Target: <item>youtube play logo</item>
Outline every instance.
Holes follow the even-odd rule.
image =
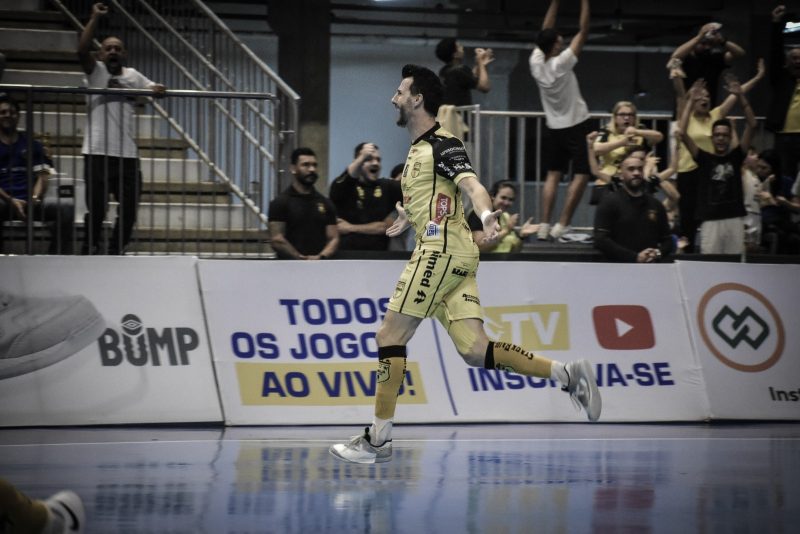
[[[601,348],[612,350],[639,350],[652,348],[655,344],[655,339],[652,321],[648,309],[638,305],[607,305],[594,307],[592,312],[596,335]]]

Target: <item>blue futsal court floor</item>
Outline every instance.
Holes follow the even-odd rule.
[[[374,533],[591,532],[683,533],[694,532],[800,532],[800,423],[724,424],[539,424],[435,426],[399,425],[394,432],[394,458],[388,463],[371,466],[344,464],[327,454],[328,445],[358,432],[358,427],[118,428],[0,429],[0,475],[33,497],[43,498],[63,488],[71,488],[84,498],[89,533]]]

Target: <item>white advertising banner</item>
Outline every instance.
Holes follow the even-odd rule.
[[[698,262],[679,262],[678,267],[686,299],[686,307],[695,349],[702,364],[713,418],[772,419],[800,419],[800,332],[798,315],[800,299],[800,265],[756,265]]]
[[[227,424],[347,424],[368,422],[372,416],[377,365],[377,345],[374,337],[404,261],[276,262],[233,262],[199,261],[200,281]],[[709,415],[702,374],[692,352],[674,266],[505,263],[484,262],[478,277],[489,336],[562,361],[587,357],[596,367],[604,404],[602,421],[704,420]],[[441,325],[432,320],[423,322],[408,348],[408,370],[397,408],[397,419],[406,422],[513,421],[585,421],[585,414],[577,412],[566,395],[552,381],[466,366]]]
[[[23,256],[0,258],[0,426],[19,426],[221,421],[222,419],[198,290],[195,258],[69,257]]]
[[[562,362],[584,358],[594,365],[603,402],[601,421],[660,421],[705,419],[708,411],[701,371],[693,355],[684,318],[676,273],[672,265],[588,264],[571,263],[483,262],[478,277],[487,333],[491,338],[512,343]],[[585,414],[576,412],[565,393],[552,381],[468,367],[453,357],[446,357],[446,372],[459,413],[457,419],[504,421],[585,421]]]
[[[201,285],[226,424],[327,424],[370,421],[376,384],[377,352],[375,334],[388,304],[387,296],[405,264],[399,261],[269,262],[201,260],[199,266]],[[447,421],[450,413],[439,361],[435,357],[435,341],[431,324],[425,323],[407,349],[410,355],[406,379],[399,401],[405,422]]]

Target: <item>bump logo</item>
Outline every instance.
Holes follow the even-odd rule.
[[[189,354],[199,346],[200,337],[196,331],[187,327],[173,327],[158,329],[145,326],[140,318],[134,314],[127,314],[120,320],[121,332],[113,328],[108,328],[97,340],[101,362],[104,367],[112,367],[127,363],[134,366],[175,366],[190,365]]]
[[[638,305],[604,305],[593,308],[592,313],[596,336],[601,347],[610,350],[642,350],[649,349],[655,346],[655,338],[653,326],[650,314],[646,307]]]
[[[710,288],[700,299],[697,312],[698,331],[703,342],[712,354],[725,365],[741,372],[760,372],[770,368],[780,359],[785,347],[785,333],[781,318],[774,306],[765,296],[750,287],[736,283],[723,283]]]

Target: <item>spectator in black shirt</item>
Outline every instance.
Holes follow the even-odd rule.
[[[315,189],[314,185],[318,178],[316,154],[309,148],[301,147],[294,150],[291,156],[290,172],[293,176],[292,184],[271,202],[269,208],[269,228],[271,239],[271,245],[280,258],[289,259],[314,260],[330,258],[338,250],[339,236],[336,224],[336,213],[333,204]]]
[[[458,106],[472,105],[471,90],[475,89],[487,94],[491,87],[487,69],[487,65],[494,60],[493,49],[475,48],[475,66],[471,69],[463,63],[464,57],[464,47],[452,38],[444,38],[438,44],[436,50],[436,56],[446,64],[438,72],[445,89],[442,103]]]
[[[673,242],[665,209],[661,203],[645,192],[644,161],[638,158],[629,156],[622,163],[620,170],[620,188],[616,191],[605,194],[600,201],[595,215],[594,232],[594,245],[609,261],[620,262],[652,263],[665,261],[673,252]]]
[[[728,89],[732,95],[736,95],[744,110],[747,124],[741,138],[739,146],[734,147],[732,142],[734,131],[732,123],[727,119],[719,119],[712,124],[712,137],[713,153],[701,150],[689,135],[683,134],[684,143],[699,167],[695,176],[697,200],[695,212],[696,220],[701,223],[700,230],[700,252],[706,254],[741,254],[744,250],[744,231],[746,214],[741,170],[755,130],[756,118],[739,82],[732,80],[728,82]],[[688,110],[682,114],[679,130],[685,133],[689,115]],[[689,92],[689,98],[694,98],[698,89],[694,87]]]
[[[369,250],[386,251],[390,242],[385,230],[394,222],[395,204],[402,201],[400,182],[380,177],[381,169],[381,157],[378,146],[372,143],[362,142],[355,147],[354,159],[345,170],[330,186],[329,196],[337,211],[337,225],[340,236],[340,250]]]

